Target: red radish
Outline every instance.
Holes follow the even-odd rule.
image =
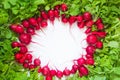
[[[32,35],[36,34],[35,33],[35,32],[34,28],[29,28],[25,31],[28,33]]]
[[[48,16],[46,12],[45,11],[41,11],[41,16],[42,18],[47,20],[48,18]]]
[[[67,23],[68,22],[68,18],[64,17],[62,17],[62,21],[63,23]]]
[[[47,75],[49,76],[46,76],[45,80],[52,80],[52,76],[51,75]]]
[[[97,35],[99,37],[103,38],[108,34],[105,32],[101,32],[93,31],[91,34]]]
[[[25,28],[29,28],[30,26],[29,22],[27,20],[23,20],[22,23],[22,24]]]
[[[90,12],[87,12],[83,13],[83,16],[84,20],[91,20],[92,18],[92,16]]]
[[[80,22],[77,22],[78,29],[79,27],[80,29],[84,27],[85,25],[84,21]]]
[[[68,20],[70,25],[70,26],[76,21],[76,17],[74,16],[70,16]]]
[[[25,46],[25,44],[21,43],[19,43],[19,47]]]
[[[98,30],[103,30],[104,28],[104,27],[103,23],[99,23],[96,25]]]
[[[30,64],[29,67],[30,70],[35,68],[36,67],[32,64]]]
[[[54,16],[57,18],[61,17],[59,15],[59,11],[58,10],[54,10]]]
[[[39,58],[35,58],[37,59],[34,59],[34,65],[36,66],[40,66],[41,62]]]
[[[18,60],[22,58],[23,56],[23,54],[19,53],[15,53],[15,59]]]
[[[71,73],[74,74],[75,74],[78,69],[78,65],[74,64],[72,67]]]
[[[86,58],[93,58],[93,55],[87,54],[86,53]]]
[[[65,68],[63,72],[63,73],[65,76],[69,76],[70,74],[71,73],[69,69]]]
[[[83,77],[83,74],[79,72],[79,76],[82,77]]]
[[[83,16],[79,15],[75,18],[77,18],[77,22],[82,22],[83,20]]]
[[[55,10],[59,10],[60,9],[60,5],[56,5],[54,8]]]
[[[26,62],[24,62],[23,65],[24,68],[28,68],[29,66],[30,65]]]
[[[41,23],[41,27],[44,28],[46,28],[48,24],[47,21],[42,21]]]
[[[95,52],[95,47],[93,46],[87,46],[86,51],[88,54],[93,55]]]
[[[98,32],[98,36],[102,38],[103,38],[108,34],[105,32]]]
[[[11,26],[10,24],[10,29],[13,31],[15,31],[17,26],[17,24],[12,24]]]
[[[74,64],[72,67],[72,69],[77,70],[78,70],[78,65]]]
[[[36,19],[32,17],[33,18],[29,18],[29,23],[33,26],[37,26],[38,24],[37,25],[37,20]]]
[[[19,52],[23,54],[26,54],[24,53],[28,52],[28,50],[26,46],[22,46],[21,45],[20,50]]]
[[[89,58],[86,60],[86,64],[90,65],[94,65],[94,59],[93,58]]]
[[[26,60],[31,60],[32,59],[32,55],[28,53],[27,55],[26,53]]]
[[[95,23],[97,26],[98,23],[102,23],[102,19],[100,18],[98,18]]]
[[[80,66],[79,69],[78,69],[81,74],[85,76],[88,75],[88,69],[84,66]]]
[[[78,65],[81,66],[85,64],[85,59],[83,58],[79,58],[77,61]]]
[[[102,49],[101,48],[103,47],[103,43],[100,41],[99,41],[95,44],[96,48]]]
[[[87,34],[91,32],[92,30],[93,29],[89,28],[84,32]]]
[[[15,29],[15,32],[20,34],[23,33],[24,33],[24,28],[22,26],[18,25],[17,26]]]
[[[40,73],[42,70],[40,66],[38,69],[38,73]]]
[[[13,47],[11,48],[19,47],[20,43],[15,41],[13,42],[12,42],[11,46]]]
[[[95,44],[96,43],[98,39],[97,39],[96,35],[88,35],[86,40],[87,42],[87,43],[91,44]]]
[[[28,63],[32,63],[32,59],[30,59],[29,58]]]
[[[52,17],[54,17],[54,10],[49,10],[48,13],[49,18]]]
[[[41,19],[43,18],[39,17],[36,19],[38,24],[43,20]]]
[[[56,75],[56,71],[54,70],[50,70],[50,72],[51,76],[55,76]]]
[[[20,42],[25,44],[29,44],[31,40],[31,36],[27,33],[24,33],[20,35],[19,38]]]
[[[56,75],[60,80],[63,76],[63,72],[58,70],[56,74]]]
[[[68,9],[66,4],[64,3],[62,4],[61,5],[61,9],[64,13],[65,10],[66,12],[67,10]]]
[[[50,70],[48,66],[49,65],[45,66],[42,68],[42,73],[45,77],[46,76],[50,74]]]
[[[22,64],[25,62],[25,58],[24,55],[21,59],[20,58],[18,62]]]
[[[88,20],[90,21],[86,21],[85,25],[88,27],[92,27],[93,23],[94,24],[93,20]]]
[[[54,24],[55,17],[51,17],[49,18],[52,24]]]

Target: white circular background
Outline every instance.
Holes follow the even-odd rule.
[[[64,24],[66,23],[61,22],[61,20],[55,19],[54,24],[52,24],[48,19],[48,26],[46,28],[42,29],[43,31],[40,30],[36,31],[36,35],[33,35],[32,38],[33,44],[32,42],[27,46],[29,51],[33,51],[29,54],[32,54],[33,56],[33,61],[36,58],[40,58],[41,62],[41,67],[43,67],[47,65],[48,63],[49,68],[52,69],[63,71],[66,68],[71,70],[73,64],[74,64],[73,60],[80,58],[81,56],[86,54],[85,48],[86,48],[88,44],[87,44],[86,40],[85,40],[87,36],[84,32],[85,32],[86,28],[79,29],[76,22],[70,26],[69,23]],[[37,43],[34,43],[35,42]]]

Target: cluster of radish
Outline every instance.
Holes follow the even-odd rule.
[[[18,34],[19,40],[20,41],[13,41],[11,45],[12,45],[13,48],[18,47],[19,47],[19,51],[15,53],[15,58],[18,63],[22,64],[24,68],[33,69],[37,67],[39,67],[38,71],[39,73],[41,72],[45,77],[46,75],[46,80],[52,80],[53,75],[54,76],[58,76],[56,77],[61,78],[64,76],[69,76],[71,74],[75,74],[77,70],[79,73],[80,77],[88,75],[89,72],[86,66],[87,65],[94,65],[94,55],[95,51],[97,48],[100,49],[103,47],[103,43],[100,40],[106,36],[106,32],[104,30],[104,25],[101,18],[99,18],[95,21],[93,21],[93,17],[92,17],[91,13],[87,12],[85,12],[81,15],[73,16],[66,16],[66,14],[60,14],[60,11],[64,12],[68,10],[68,9],[67,5],[63,3],[63,4],[55,6],[54,9],[52,9],[48,11],[41,11],[39,17],[32,17],[28,19],[24,20],[23,20],[21,24],[14,24],[10,25],[10,29],[16,33]],[[33,56],[30,54],[26,46],[30,44],[28,43],[34,42],[31,40],[31,36],[35,34],[35,30],[41,30],[41,31],[48,26],[47,20],[50,20],[53,25],[54,23],[55,18],[60,19],[61,16],[61,20],[64,24],[69,23],[71,28],[71,26],[72,24],[76,22],[77,22],[77,27],[81,29],[82,28],[87,27],[86,31],[84,32],[88,35],[86,39],[88,45],[86,49],[87,54],[86,55],[84,59],[83,57],[76,60],[75,59],[75,64],[73,65],[71,70],[67,69],[67,67],[64,71],[54,70],[49,70],[51,69],[47,66],[42,67],[40,66],[41,62],[39,58],[37,58],[33,60],[32,59]],[[92,27],[94,27],[97,29],[94,31],[92,31]]]

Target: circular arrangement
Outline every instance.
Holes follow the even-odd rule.
[[[85,12],[81,15],[71,16],[67,16],[64,12],[68,10],[68,9],[67,5],[63,3],[63,4],[55,6],[54,9],[49,10],[48,12],[46,11],[41,11],[39,17],[32,17],[28,19],[24,20],[23,20],[21,24],[14,24],[10,25],[10,29],[16,33],[18,34],[18,41],[13,41],[11,45],[12,45],[13,48],[18,47],[19,47],[19,51],[15,53],[15,58],[18,63],[22,64],[24,68],[33,69],[37,67],[39,68],[38,71],[38,72],[44,74],[42,75],[46,76],[46,80],[52,80],[53,75],[54,76],[58,76],[56,77],[61,78],[64,76],[69,76],[70,74],[74,74],[78,71],[80,77],[88,75],[89,72],[87,68],[87,65],[94,65],[94,54],[96,49],[101,49],[103,46],[103,42],[102,44],[101,38],[103,38],[106,36],[106,32],[104,30],[104,25],[101,18],[99,18],[95,21],[94,22],[93,17],[90,12]],[[72,46],[71,48],[67,48],[67,47],[66,45],[62,45],[62,47],[64,48],[60,49],[57,49],[58,53],[54,51],[54,47],[52,47],[51,40],[52,42],[52,43],[61,45],[61,43],[59,42],[55,42],[56,38],[58,41],[60,38],[55,36],[55,40],[53,42],[53,36],[51,32],[52,32],[57,35],[57,32],[54,33],[54,31],[49,32],[48,29],[53,30],[53,29],[57,31],[57,27],[61,27],[61,31],[58,30],[63,36],[61,37],[63,41],[68,44],[67,45],[75,41],[76,39],[75,35],[71,31],[76,24],[77,26],[76,30],[77,28],[76,34],[79,33],[80,39],[79,48],[78,46],[70,45]],[[66,53],[69,53],[68,55],[66,55],[61,59],[58,60],[61,61],[62,61],[62,59],[68,58],[65,60],[69,60],[70,59],[72,63],[70,66],[70,68],[68,68],[68,66],[61,64],[59,69],[58,66],[59,64],[56,64],[53,68],[51,63],[54,63],[55,65],[55,59],[59,58],[60,55],[59,54],[65,49],[69,49],[71,51],[66,51]],[[56,55],[56,56],[49,58],[47,58],[48,60],[43,61],[45,58],[42,56],[38,56],[40,55],[34,56],[34,55],[39,53],[43,54],[42,50],[40,48],[44,47],[47,46],[47,54],[44,53],[45,56],[49,54],[50,57],[51,55],[49,52],[52,53],[52,51],[57,54]],[[46,34],[49,34],[49,39],[46,40],[48,41],[44,41],[44,39],[40,40],[40,37],[47,37]],[[75,52],[78,54],[73,54],[77,56],[78,57],[73,57],[69,55],[71,53],[72,53]],[[66,38],[63,40],[63,38],[66,36],[70,36],[70,39],[72,36],[72,41]],[[42,40],[43,40],[46,45],[41,44]],[[62,34],[61,32],[63,31],[67,33],[66,34]],[[69,27],[66,26],[66,24],[69,24]],[[35,36],[37,40],[37,41],[34,40]],[[82,47],[83,43],[85,47],[85,48]],[[65,14],[60,14],[60,12],[62,12]],[[61,53],[62,55],[65,54],[65,53]],[[62,24],[62,26],[58,26],[61,24]],[[49,59],[51,60],[51,62],[49,62]],[[74,49],[74,47],[76,48],[78,49]],[[52,56],[55,55],[53,53]],[[63,30],[66,29],[67,27],[67,30]],[[48,33],[45,32],[48,31]],[[94,27],[94,32],[93,30]],[[32,45],[33,44],[34,44],[36,45]],[[63,47],[64,46],[66,46],[66,47]],[[59,48],[61,47],[56,47]],[[79,51],[74,51],[77,50]],[[58,57],[56,57],[57,56],[58,54]],[[52,62],[53,59],[54,61]]]

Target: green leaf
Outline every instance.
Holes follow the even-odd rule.
[[[119,43],[116,41],[110,41],[108,44],[109,47],[118,48],[119,48]]]
[[[113,69],[113,73],[118,74],[116,75],[120,75],[120,67],[116,67]]]
[[[36,5],[45,4],[45,0],[35,0],[33,4]]]
[[[8,1],[9,0],[4,0],[3,4],[5,9],[9,9],[11,6]]]

